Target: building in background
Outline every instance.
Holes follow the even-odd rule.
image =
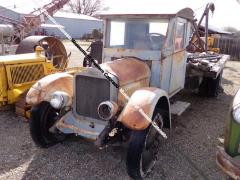
[[[74,38],[80,39],[83,35],[88,33],[92,33],[93,29],[96,29],[102,31],[103,27],[103,21],[99,19],[89,16],[85,15],[66,12],[62,12],[58,11],[54,16],[54,19],[62,26],[63,26],[66,31]],[[61,38],[65,38],[65,36],[56,28],[48,27],[46,26],[45,28],[43,27],[40,28],[44,28],[48,34],[49,35],[53,35],[57,36]],[[45,23],[51,26],[50,24],[54,24],[49,20]]]
[[[15,20],[20,20],[21,16],[21,14],[17,12],[10,9],[6,8],[2,6],[0,6],[0,16],[5,16]],[[0,24],[4,24],[6,23],[0,20]]]
[[[95,29],[102,31],[103,27],[103,21],[99,19],[89,16],[85,15],[66,12],[60,12],[60,11],[53,15],[54,18],[72,37],[77,39],[81,38],[84,34],[88,34],[91,33]],[[36,34],[53,35],[64,39],[65,37],[59,30],[56,25],[55,25],[49,20],[48,20],[38,28],[34,30],[31,34]],[[20,20],[23,15],[29,13],[20,8],[14,9],[10,9],[0,6],[0,15],[8,17],[14,20]],[[1,23],[8,24],[5,22],[1,22],[0,20],[0,25]]]

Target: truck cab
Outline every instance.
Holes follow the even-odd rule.
[[[115,14],[101,15],[105,22],[105,31],[103,55],[103,62],[113,61],[113,60],[124,57],[135,57],[143,61],[148,64],[151,70],[150,86],[158,87],[166,91],[170,97],[174,95],[184,87],[187,54],[185,48],[188,44],[191,33],[191,20],[193,20],[193,12],[190,8],[185,8],[175,14]]]

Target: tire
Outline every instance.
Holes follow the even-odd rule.
[[[203,79],[198,89],[198,95],[204,97],[209,96],[207,94],[209,93],[207,92],[208,86],[208,79],[207,78],[203,78]]]
[[[216,79],[208,78],[204,77],[202,82],[199,87],[199,95],[203,97],[217,97],[219,92],[219,90],[221,79],[221,73]]]
[[[149,127],[144,130],[136,131],[132,131],[132,132],[127,153],[127,159],[126,163],[128,175],[132,178],[135,179],[141,179],[145,177],[152,169],[156,161],[158,151],[160,143],[160,135],[155,128],[150,125]],[[158,109],[155,109],[155,111],[153,117],[153,121],[157,123],[159,127],[163,128],[163,118]]]
[[[32,107],[31,113],[31,117],[29,122],[30,130],[30,134],[32,138],[36,145],[42,148],[47,148],[54,145],[59,142],[63,141],[65,139],[65,135],[63,134],[57,133],[53,133],[49,132],[49,128],[55,123],[58,117],[58,111],[51,106],[49,102],[44,101],[37,105]]]

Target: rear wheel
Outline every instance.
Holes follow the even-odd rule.
[[[152,169],[156,161],[157,155],[159,148],[161,137],[159,136],[161,136],[155,128],[151,125],[147,128],[148,129],[137,131],[132,131],[132,135],[131,136],[127,154],[127,162],[126,160],[127,169],[129,176],[134,179],[141,179],[147,175]],[[155,111],[153,116],[153,120],[161,129],[163,126],[163,119],[158,109],[155,109]]]
[[[59,116],[59,111],[55,109],[51,106],[49,102],[41,102],[41,103],[33,107],[31,111],[31,116],[29,124],[30,124],[30,133],[33,140],[39,147],[46,148],[51,146],[65,139],[65,135],[59,132],[60,133],[53,133],[49,131],[49,130],[60,117]]]
[[[200,85],[199,90],[199,95],[205,97],[217,97],[218,95],[220,86],[221,78],[221,76],[222,78],[221,73],[216,79],[210,78],[205,77]]]

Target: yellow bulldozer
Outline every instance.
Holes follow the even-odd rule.
[[[30,108],[25,101],[25,95],[30,87],[38,80],[47,75],[53,73],[60,71],[64,71],[67,66],[68,62],[68,56],[65,48],[61,41],[53,37],[45,36],[29,36],[21,42],[16,50],[16,54],[12,55],[0,56],[0,109],[5,109],[10,106],[15,104],[17,114],[27,117],[29,116],[28,111]]]

